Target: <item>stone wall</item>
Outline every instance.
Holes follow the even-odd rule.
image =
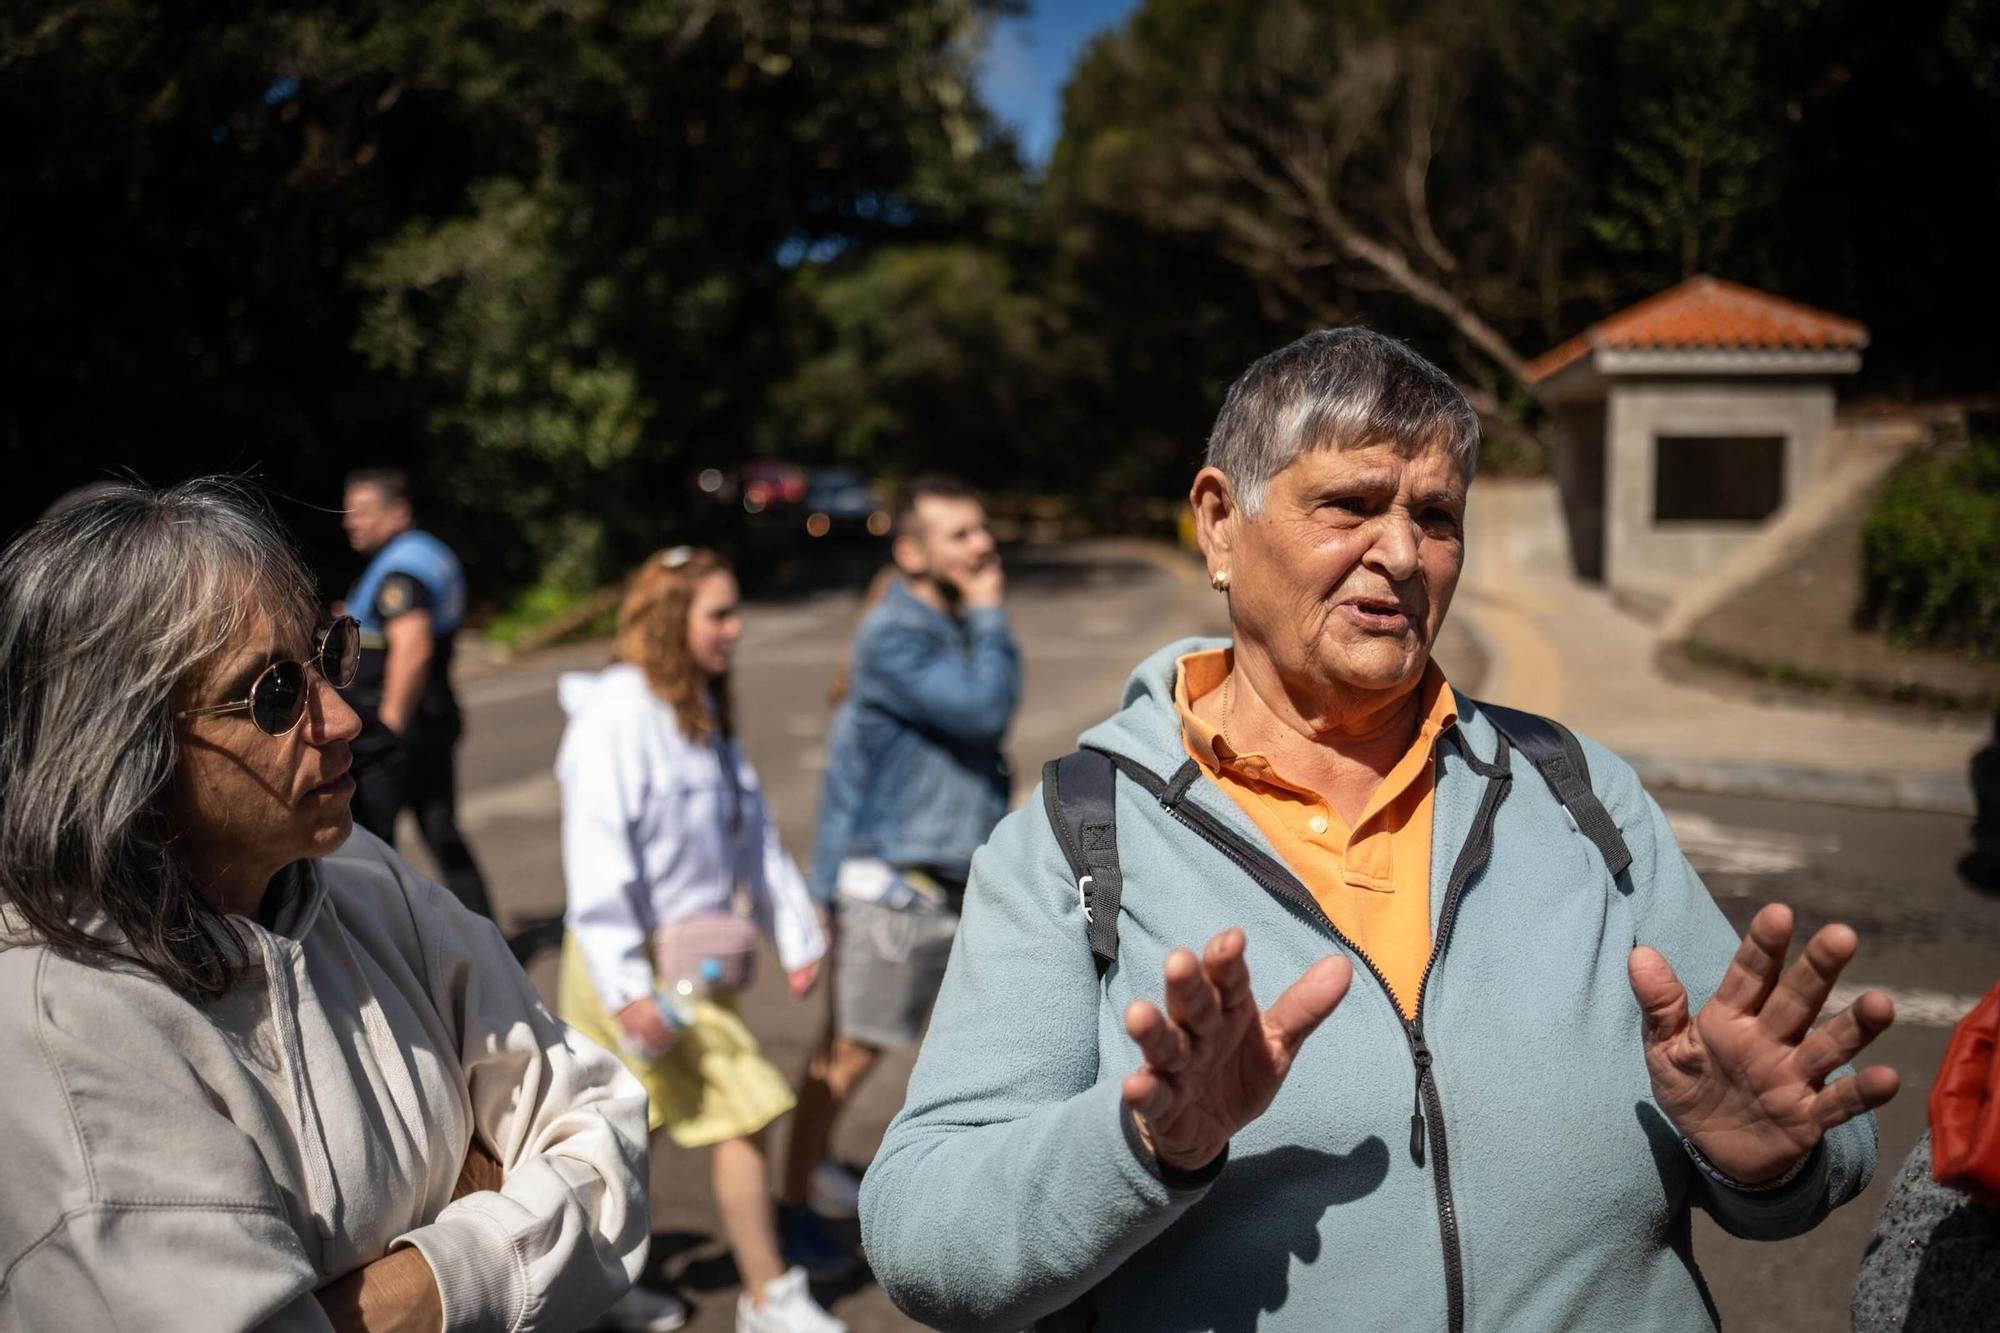
[[[1761,523],[1685,521],[1655,523],[1655,441],[1662,436],[1779,437],[1784,443],[1781,505],[1807,493],[1822,474],[1834,412],[1834,394],[1825,379],[1747,379],[1741,382],[1711,380],[1619,379],[1611,387],[1606,415],[1604,579],[1611,587],[1643,595],[1666,593],[1714,569],[1761,530]]]

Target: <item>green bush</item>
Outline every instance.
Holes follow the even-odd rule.
[[[561,618],[574,616],[600,594],[559,583],[544,581],[524,589],[485,625],[484,632],[489,640],[511,650],[521,646],[522,640]],[[572,636],[601,636],[610,634],[615,625],[616,604],[612,601],[570,629]]]
[[[1862,532],[1863,622],[1885,628],[1897,641],[1925,647],[1968,649],[1982,655],[2000,655],[2000,441],[1977,437],[1964,447],[1930,452],[1902,464],[1891,476]]]

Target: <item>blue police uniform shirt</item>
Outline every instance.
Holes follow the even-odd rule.
[[[364,634],[381,635],[387,620],[402,611],[377,604],[384,583],[394,575],[405,575],[426,594],[435,633],[445,638],[461,627],[465,611],[466,587],[460,563],[450,549],[429,533],[413,530],[397,535],[377,553],[348,596],[349,613],[358,619]]]
[[[448,682],[453,636],[462,624],[468,595],[461,567],[452,551],[432,535],[413,529],[398,535],[377,552],[348,595],[347,609],[361,625],[361,655],[352,691],[355,703],[367,711],[379,702],[386,661],[388,621],[420,609],[430,614],[434,649],[420,711],[456,711]]]

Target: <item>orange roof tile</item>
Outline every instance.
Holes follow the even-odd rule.
[[[1631,351],[1708,350],[1858,351],[1868,344],[1867,330],[1860,323],[1738,284],[1700,274],[1603,320],[1530,362],[1525,369],[1529,383],[1543,382],[1598,349]]]

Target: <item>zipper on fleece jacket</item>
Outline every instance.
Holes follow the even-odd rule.
[[[1413,1159],[1422,1166],[1425,1140],[1430,1139],[1434,1185],[1446,1266],[1448,1327],[1455,1333],[1464,1328],[1464,1285],[1462,1247],[1451,1184],[1448,1141],[1445,1134],[1441,1098],[1432,1069],[1433,1057],[1424,1037],[1422,1023],[1431,976],[1449,944],[1463,895],[1472,873],[1484,865],[1491,853],[1493,821],[1510,786],[1512,778],[1507,766],[1509,744],[1503,734],[1499,739],[1495,765],[1484,773],[1487,783],[1468,838],[1461,848],[1450,875],[1436,941],[1420,979],[1415,1016],[1404,1024],[1416,1071],[1416,1105],[1413,1110],[1411,1146]]]
[[[1433,1054],[1423,1036],[1421,1021],[1429,980],[1447,947],[1468,879],[1490,856],[1494,815],[1511,781],[1506,737],[1500,736],[1493,765],[1463,751],[1474,771],[1488,780],[1473,825],[1454,864],[1436,939],[1419,984],[1416,1018],[1400,1022],[1416,1072],[1416,1104],[1412,1114],[1411,1155],[1417,1166],[1424,1166],[1424,1145],[1428,1138],[1436,1164],[1432,1170],[1445,1270],[1449,1333],[1460,1333],[1464,1326],[1463,1263],[1455,1205],[1450,1192],[1449,1163],[1442,1104],[1431,1069]],[[1122,770],[1158,799],[1170,814],[1230,859],[1265,890],[1298,909],[1364,964],[1400,1016],[1394,991],[1373,959],[1336,927],[1301,881],[1286,867],[1205,810],[1182,799],[1200,768],[1191,757],[1170,782],[1121,753],[1102,751]]]

